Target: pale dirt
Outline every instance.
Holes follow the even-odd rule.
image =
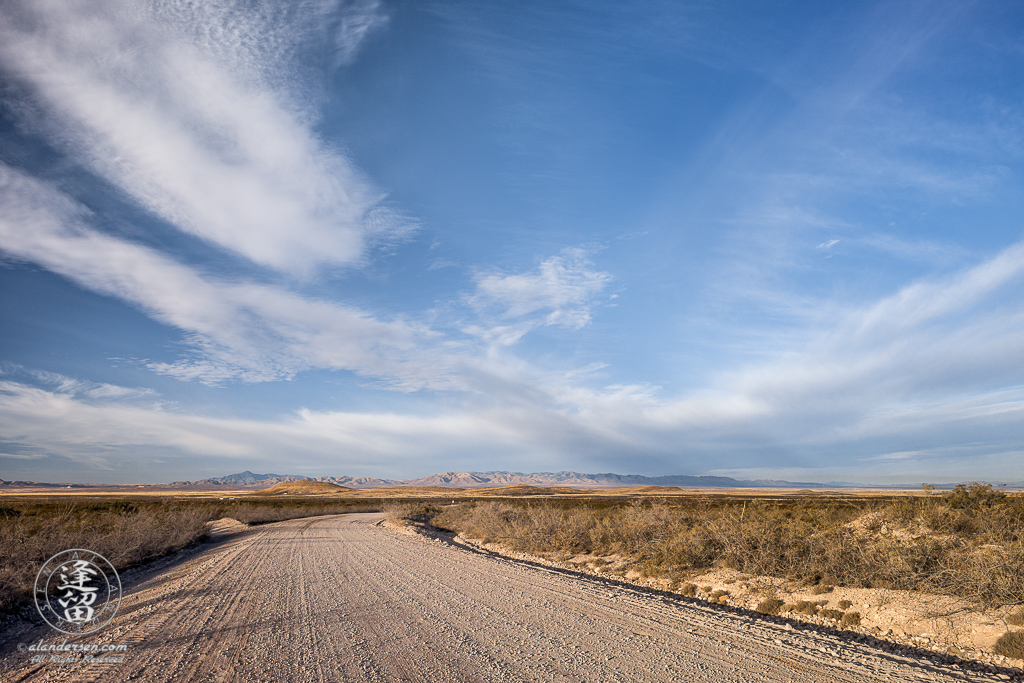
[[[468,550],[449,543],[377,525],[383,515],[356,514],[286,521],[247,529],[226,522],[216,529],[219,538],[197,551],[125,579],[125,595],[116,618],[96,636],[68,637],[68,642],[130,643],[122,664],[30,664],[30,653],[17,651],[17,643],[61,643],[63,636],[45,627],[6,634],[0,645],[0,681],[314,681],[318,682],[365,681],[623,681],[754,681],[805,682],[1007,680],[1007,674],[968,672],[823,633],[772,623],[721,607],[657,595],[596,577],[578,576]]]
[[[1006,631],[1024,631],[1024,627],[1008,624],[1007,617],[1019,608],[1015,606],[984,610],[967,601],[950,597],[903,590],[834,587],[824,593],[815,593],[811,586],[775,577],[751,575],[728,569],[713,569],[689,577],[686,581],[699,587],[697,598],[707,601],[713,591],[726,591],[728,595],[720,603],[749,610],[756,610],[758,604],[772,596],[792,605],[800,601],[824,603],[822,609],[857,612],[861,617],[861,625],[844,627],[848,631],[885,640],[898,645],[905,645],[1024,671],[1024,661],[995,654],[994,646]],[[681,584],[666,579],[645,577],[635,570],[631,558],[615,555],[535,556],[514,552],[503,545],[458,537],[459,543],[514,558],[527,559],[585,574],[617,578],[633,584],[678,593]],[[838,628],[837,620],[790,611],[781,615],[791,620]],[[839,604],[844,600],[852,603],[848,608]]]

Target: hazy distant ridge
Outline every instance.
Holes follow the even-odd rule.
[[[842,482],[796,482],[770,479],[742,480],[727,477],[679,475],[649,476],[630,474],[602,473],[590,474],[567,471],[531,473],[497,471],[485,472],[446,472],[416,479],[396,480],[367,477],[331,476],[310,477],[298,475],[258,474],[248,471],[196,481],[179,481],[168,484],[147,484],[138,486],[172,486],[178,488],[202,487],[263,489],[282,482],[308,480],[326,482],[357,489],[406,486],[413,487],[431,486],[467,489],[522,485],[545,487],[608,488],[620,488],[638,486],[674,486],[684,488],[805,488],[809,489],[874,488],[908,489],[916,486],[905,484],[873,484]],[[90,487],[103,486],[96,484],[52,483],[25,481],[5,481],[0,478],[0,487]],[[1005,484],[1010,490],[1024,489],[1024,482],[1018,481]],[[937,484],[938,489],[952,489],[956,484]]]
[[[586,488],[616,488],[638,486],[675,486],[689,488],[730,487],[777,487],[824,488],[826,484],[810,482],[794,482],[775,480],[739,480],[728,477],[679,475],[649,476],[630,474],[603,473],[589,474],[569,471],[529,473],[497,471],[485,472],[446,472],[410,480],[395,480],[367,477],[330,476],[310,477],[292,475],[258,474],[247,471],[241,473],[193,482],[197,485],[269,486],[283,481],[312,480],[332,483],[352,488],[363,489],[396,486],[436,486],[468,489],[520,485],[548,487],[563,486]]]

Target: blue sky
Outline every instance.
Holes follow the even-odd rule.
[[[240,471],[409,478],[448,470],[579,471],[911,483],[1024,479],[1024,8],[998,2],[374,2],[9,0],[0,14],[0,478],[121,483],[194,479]]]

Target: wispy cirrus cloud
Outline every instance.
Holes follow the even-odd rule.
[[[476,339],[453,338],[413,319],[399,317],[387,320],[352,305],[308,297],[286,289],[223,273],[214,276],[143,245],[101,232],[91,226],[95,218],[87,209],[49,184],[0,163],[0,253],[41,266],[90,290],[138,307],[156,321],[180,330],[189,352],[177,362],[150,362],[147,367],[159,373],[215,385],[231,381],[260,382],[293,378],[299,372],[315,369],[351,371],[369,383],[405,391],[418,389],[461,390],[516,396],[531,384],[528,366],[514,356],[489,356]],[[489,342],[512,333],[515,340],[537,325],[561,325],[575,330],[589,322],[594,298],[610,280],[609,274],[595,271],[583,250],[571,249],[543,261],[535,272],[507,276],[483,275],[475,303],[481,310],[496,306],[499,319],[508,319],[511,324],[482,327],[473,335]]]
[[[467,331],[507,345],[514,342],[531,329],[540,325],[555,325],[578,330],[590,323],[595,299],[613,279],[609,273],[595,270],[588,251],[582,248],[564,248],[560,254],[542,260],[535,271],[513,274],[490,272],[478,274],[475,279],[476,290],[468,299],[469,305],[482,314],[491,314],[504,323],[489,327],[469,326]]]
[[[373,240],[392,239],[410,229],[410,222],[385,204],[384,198],[341,152],[317,138],[292,84],[309,82],[297,73],[291,52],[326,44],[344,61],[350,59],[367,33],[384,20],[377,2],[307,3],[293,9],[272,2],[252,6],[214,0],[208,3],[141,3],[114,1],[15,0],[0,10],[0,68],[25,91],[23,124],[38,130],[85,167],[114,184],[138,204],[186,232],[269,267],[303,275],[324,264],[357,264]]]
[[[151,402],[157,398],[157,392],[149,388],[141,387],[126,387],[103,382],[84,381],[56,373],[28,368],[12,363],[0,363],[0,377],[4,377],[6,381],[16,383],[20,380],[28,379],[47,390],[55,393],[93,401],[138,401],[142,400]]]
[[[920,280],[867,306],[835,312],[833,324],[785,354],[720,375],[706,387],[674,397],[646,385],[593,387],[566,373],[543,372],[513,358],[473,353],[457,371],[468,390],[429,413],[302,410],[271,420],[214,419],[141,403],[130,391],[107,390],[59,377],[35,377],[35,384],[6,377],[0,388],[0,428],[14,457],[24,459],[73,450],[93,466],[125,457],[122,452],[161,452],[170,448],[193,454],[209,453],[224,465],[236,458],[270,463],[284,443],[311,467],[328,462],[348,473],[379,474],[380,461],[408,471],[416,458],[444,457],[451,465],[471,467],[481,450],[489,452],[494,467],[541,466],[552,458],[567,464],[586,452],[586,464],[618,462],[626,454],[635,454],[634,468],[705,471],[708,456],[722,456],[722,474],[813,479],[816,471],[838,479],[862,479],[869,470],[873,481],[933,481],[936,463],[965,476],[1004,471],[1021,457],[1019,429],[1024,413],[1024,317],[1019,295],[1024,279],[1024,245],[1018,244],[972,267],[947,277]],[[831,463],[821,470],[821,453],[830,453]],[[777,454],[766,466],[765,451]]]
[[[438,336],[424,326],[402,321],[382,321],[367,312],[342,304],[307,298],[277,287],[242,280],[211,277],[144,246],[102,233],[88,226],[88,210],[50,186],[0,164],[0,249],[7,254],[42,266],[93,291],[130,303],[160,322],[183,331],[195,355],[174,363],[152,363],[151,369],[186,379],[217,383],[233,379],[256,381],[285,379],[309,368],[348,369],[368,378],[403,388],[449,385],[445,360],[430,353],[431,342]]]
[[[704,395],[660,405],[656,413],[666,426],[696,416],[717,440],[726,441],[741,434],[793,448],[804,444],[870,444],[874,439],[893,438],[936,447],[936,442],[981,444],[997,434],[1012,442],[1012,426],[1024,409],[1024,306],[1024,244],[1019,243],[974,266],[945,277],[921,279],[870,304],[834,311],[831,322],[774,358],[721,374]]]
[[[387,19],[377,2],[11,0],[0,8],[0,73],[26,134],[57,150],[60,167],[38,168],[21,157],[0,168],[0,252],[28,261],[93,292],[123,301],[179,333],[186,351],[180,359],[148,364],[155,372],[214,385],[291,379],[308,370],[352,371],[360,383],[402,390],[450,390],[442,396],[373,395],[373,410],[283,406],[265,420],[213,419],[144,390],[33,372],[0,377],[0,452],[11,458],[65,457],[99,468],[161,454],[272,464],[285,451],[305,467],[381,475],[382,462],[404,475],[419,460],[472,469],[487,452],[490,467],[573,466],[699,472],[714,462],[739,473],[769,463],[796,473],[802,464],[845,461],[846,473],[891,463],[893,476],[929,471],[929,461],[979,463],[1021,456],[1019,426],[1024,415],[1023,247],[975,257],[1017,237],[994,237],[975,249],[955,247],[964,225],[944,225],[937,209],[1001,201],[1012,210],[1012,163],[1021,150],[1017,104],[950,95],[979,108],[952,117],[901,85],[960,15],[959,5],[882,8],[846,30],[864,10],[825,12],[843,31],[816,24],[805,48],[750,47],[749,37],[784,42],[757,20],[706,31],[686,19],[720,11],[663,8],[676,25],[620,6],[501,9],[478,31],[463,23],[464,44],[497,84],[512,84],[498,127],[517,153],[545,163],[542,186],[593,198],[603,182],[588,166],[613,166],[615,141],[633,149],[645,168],[686,166],[687,150],[704,147],[678,182],[652,176],[632,180],[639,195],[661,186],[672,203],[660,228],[642,218],[657,213],[631,196],[628,164],[615,182],[632,204],[573,240],[621,238],[620,253],[600,260],[582,248],[544,254],[525,272],[495,270],[480,251],[439,254],[419,271],[403,253],[404,276],[381,295],[408,317],[381,314],[366,295],[358,306],[340,299],[366,283],[316,282],[338,300],[305,296],[295,278],[366,260],[376,241],[402,238],[411,226],[343,153],[316,133],[322,67],[352,62],[366,38]],[[621,318],[620,360],[648,336],[653,361],[632,364],[589,355],[604,339],[578,354],[545,346],[554,335],[586,337],[614,279],[649,297]],[[683,53],[720,68],[721,98],[737,111],[707,110],[713,130],[699,139],[666,141],[663,115],[706,99],[698,90],[679,100],[688,60],[667,61]],[[435,284],[447,274],[448,293],[430,289],[438,308],[418,315],[401,289],[415,289],[424,273]],[[135,241],[114,235],[138,213],[124,199],[206,244],[168,234],[163,224],[135,225]],[[710,380],[679,386],[674,361],[688,354]],[[645,97],[673,90],[641,120],[621,85]],[[98,197],[74,194],[83,171],[104,180]],[[665,68],[637,73],[629,65],[659,35],[662,42],[642,60]],[[482,263],[468,282],[455,282],[455,261]],[[767,79],[763,92],[743,104],[750,77]],[[643,282],[649,261],[660,261],[665,280]],[[468,17],[481,9],[447,4],[440,13]],[[706,356],[673,352],[696,339]],[[99,216],[84,208],[107,202],[121,205]],[[526,335],[543,329],[536,346],[515,346]],[[255,270],[222,249],[278,272]],[[922,264],[947,273],[922,277]],[[540,350],[540,368],[522,356]],[[631,105],[611,112],[607,99]],[[724,71],[743,69],[742,84]]]
[[[541,466],[553,458],[569,464],[586,452],[586,464],[617,462],[630,453],[636,469],[705,471],[708,456],[722,456],[722,473],[812,479],[824,452],[833,460],[823,471],[837,478],[863,478],[867,469],[875,481],[930,481],[937,461],[957,472],[994,472],[1021,458],[1019,430],[1024,410],[1024,310],[1012,294],[1020,291],[1024,277],[1024,245],[1016,245],[989,259],[949,277],[921,280],[867,306],[836,312],[834,323],[783,355],[718,375],[707,387],[670,397],[657,387],[641,385],[592,386],[572,373],[542,371],[512,357],[471,351],[461,367],[451,369],[467,389],[429,412],[298,410],[270,420],[214,419],[160,405],[153,397],[49,375],[21,379],[9,373],[0,386],[0,429],[8,443],[2,449],[23,460],[71,451],[93,468],[139,452],[209,454],[226,468],[232,459],[271,463],[284,445],[314,469],[328,463],[349,473],[380,474],[380,461],[406,472],[419,459],[443,457],[454,466],[472,467],[482,449],[490,453],[494,467]],[[765,451],[777,454],[766,467]]]

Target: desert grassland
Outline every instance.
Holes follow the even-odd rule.
[[[47,558],[67,548],[83,547],[103,554],[120,569],[136,566],[204,540],[211,520],[231,518],[247,524],[357,511],[384,511],[391,523],[423,525],[610,576],[652,578],[685,595],[728,604],[734,587],[697,585],[708,571],[736,571],[752,577],[772,577],[803,589],[779,591],[775,585],[750,585],[757,610],[770,614],[808,614],[815,618],[829,617],[839,627],[857,626],[860,614],[842,599],[831,610],[821,598],[839,595],[846,587],[913,591],[956,598],[980,612],[999,608],[1007,624],[1024,626],[1024,622],[1024,497],[984,484],[964,485],[947,494],[930,491],[691,490],[651,487],[606,490],[552,489],[518,486],[489,489],[397,488],[355,491],[317,482],[286,482],[262,491],[223,491],[39,490],[0,493],[0,540],[6,552],[0,558],[0,613],[28,613],[35,573]],[[1009,630],[995,650],[1013,659],[1024,659],[1024,630]],[[808,599],[786,600],[797,592],[810,594]]]
[[[795,495],[770,498],[638,498],[626,504],[587,500],[473,502],[452,507],[431,518],[432,525],[488,541],[493,540],[525,553],[626,556],[642,576],[657,576],[683,580],[695,571],[721,566],[752,574],[783,577],[813,585],[852,586],[921,591],[964,598],[985,607],[1024,604],[1024,497],[1006,494],[986,484],[972,484],[943,495],[844,497]]]
[[[732,570],[740,577],[773,577],[783,581],[743,589],[761,594],[753,603],[761,613],[803,615],[830,621],[840,628],[859,626],[862,616],[847,599],[828,609],[830,593],[866,594],[852,589],[882,589],[886,592],[905,591],[957,599],[960,609],[998,614],[1009,626],[1024,626],[1024,502],[1024,498],[981,483],[971,483],[944,494],[925,492],[917,495],[770,493],[766,496],[739,495],[638,497],[628,502],[588,499],[477,501],[434,512],[424,508],[409,511],[409,517],[487,544],[496,543],[509,549],[616,576],[662,579],[672,591],[730,605],[734,586],[701,586],[697,578],[715,570]],[[1009,629],[994,644],[994,653],[1024,660],[1024,631]],[[803,600],[785,600],[794,593],[807,594]]]
[[[203,541],[209,534],[209,521],[228,517],[249,525],[303,517],[380,510],[380,501],[346,500],[327,500],[306,497],[270,498],[241,494],[237,497],[226,497],[220,492],[171,496],[167,495],[86,494],[79,491],[67,494],[6,494],[0,497],[0,615],[19,613],[30,603],[33,584],[38,570],[48,558],[61,551],[74,548],[88,549],[106,557],[119,571],[140,565]]]

